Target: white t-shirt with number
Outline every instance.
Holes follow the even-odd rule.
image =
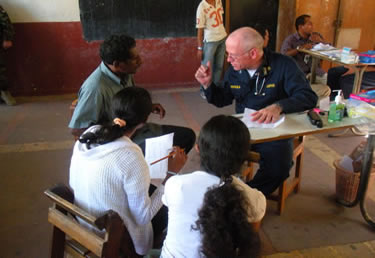
[[[227,34],[223,25],[223,15],[224,11],[221,0],[216,0],[216,7],[209,4],[206,0],[202,0],[197,9],[196,22],[196,28],[204,28],[204,41],[209,42],[217,41],[221,40],[226,37]]]

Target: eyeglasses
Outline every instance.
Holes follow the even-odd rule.
[[[252,50],[253,48],[250,49],[241,54],[230,54],[226,52],[225,53],[225,57],[228,59],[232,59],[234,61],[238,60],[239,58]]]

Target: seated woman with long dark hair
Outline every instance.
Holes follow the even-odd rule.
[[[122,90],[115,95],[112,101],[113,125],[96,125],[89,128],[75,144],[70,167],[70,178],[69,183],[73,190],[76,204],[96,217],[103,215],[106,211],[111,209],[117,212],[123,220],[131,236],[136,252],[141,255],[145,254],[152,248],[154,235],[161,232],[155,232],[155,226],[151,222],[154,217],[162,206],[161,198],[164,190],[163,185],[159,187],[149,197],[150,179],[149,169],[140,147],[131,141],[130,137],[147,119],[152,109],[151,95],[144,89],[136,87],[130,87]],[[169,170],[178,172],[186,161],[186,155],[182,152],[178,152],[169,163]],[[171,174],[167,174],[165,182]]]
[[[266,199],[260,191],[251,188],[235,176],[239,174],[246,160],[250,146],[250,135],[247,127],[239,120],[231,116],[218,115],[212,118],[201,129],[198,141],[198,149],[200,157],[201,170],[190,174],[175,176],[166,183],[163,202],[169,209],[168,227],[167,236],[164,242],[161,257],[256,257],[259,253],[260,244],[258,236],[254,229],[254,224],[259,224],[265,213],[266,205]]]

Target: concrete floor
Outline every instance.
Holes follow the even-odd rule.
[[[0,157],[1,171],[0,190],[2,188],[0,212],[1,223],[0,228],[0,258],[17,257],[48,257],[51,232],[51,227],[47,221],[47,208],[52,203],[43,196],[43,191],[58,182],[67,183],[70,158],[74,141],[67,128],[70,115],[69,106],[75,95],[60,96],[17,98],[19,105],[12,107],[0,105]],[[334,160],[350,152],[364,137],[349,135],[338,138],[328,138],[326,133],[307,137],[305,151],[301,192],[288,198],[286,204],[286,208],[281,217],[276,214],[276,203],[269,201],[266,215],[262,223],[261,234],[263,245],[262,255],[273,257],[375,257],[375,233],[361,216],[359,207],[347,208],[335,203],[335,171],[332,164]],[[162,104],[167,111],[166,117],[161,121],[155,116],[149,120],[156,122],[188,126],[198,132],[203,123],[215,114],[232,114],[234,110],[233,106],[220,109],[208,104],[200,98],[197,88],[175,91],[153,91],[154,101]],[[189,159],[183,171],[188,172],[198,169],[199,159],[194,149],[189,155]],[[368,203],[371,213],[375,218],[375,204],[370,197]]]

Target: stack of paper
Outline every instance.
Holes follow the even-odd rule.
[[[145,156],[146,162],[148,163],[150,170],[150,176],[152,179],[157,178],[165,178],[168,168],[168,159],[165,159],[150,166],[150,164],[165,157],[169,155],[172,150],[174,132],[170,134],[168,134],[158,137],[150,138],[146,139]]]
[[[273,123],[261,123],[254,121],[252,121],[252,116],[250,115],[257,111],[256,110],[245,108],[245,109],[242,120],[248,128],[274,128],[278,126],[282,123],[283,123],[285,119],[285,114],[281,115],[279,120]]]
[[[332,49],[334,50],[330,50],[318,52],[321,54],[330,57],[328,58],[336,59],[340,60],[341,58],[341,49]]]
[[[311,50],[315,51],[330,50],[336,49],[336,48],[328,44],[319,43],[319,44],[314,45],[314,46]]]

